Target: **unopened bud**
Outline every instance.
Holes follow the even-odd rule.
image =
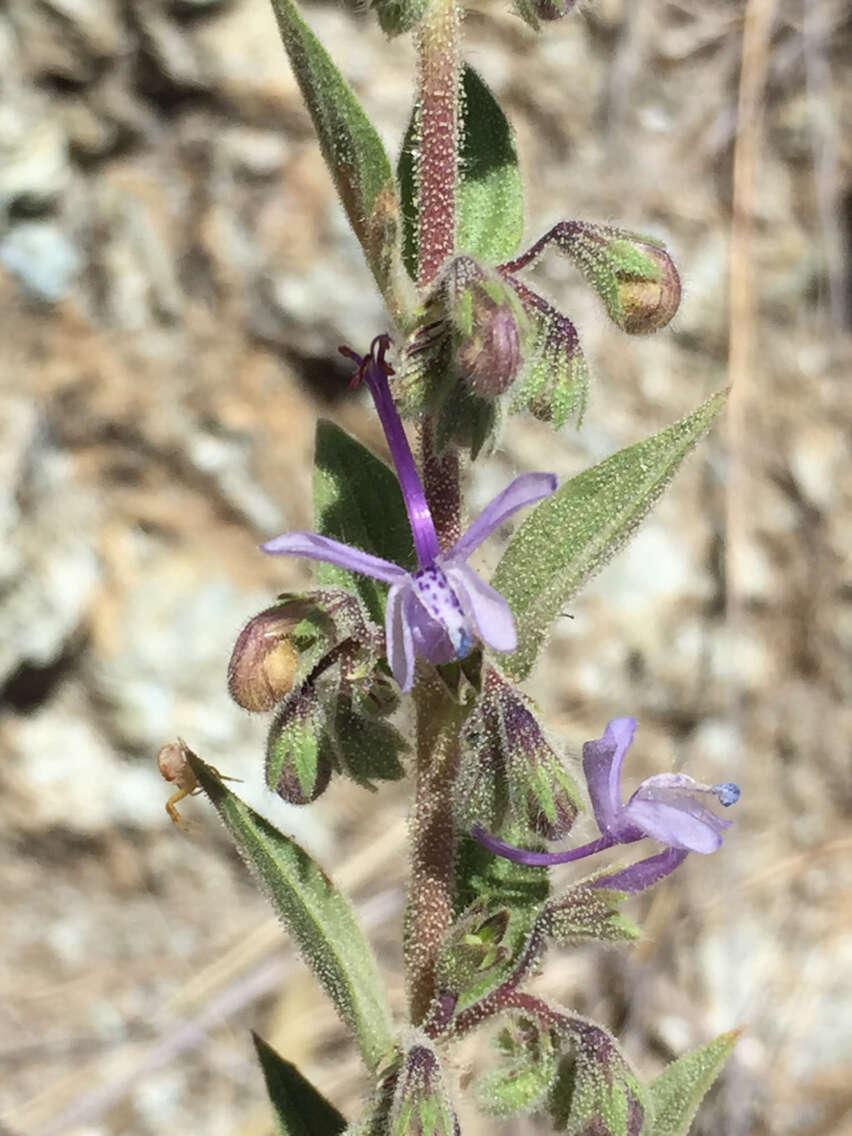
[[[317,799],[328,785],[334,766],[333,749],[324,707],[315,689],[307,683],[287,696],[275,719],[268,735],[266,771],[267,784],[290,804],[305,805]]]
[[[493,399],[506,391],[517,378],[523,364],[523,339],[526,328],[526,319],[513,289],[500,278],[469,257],[462,256],[455,259],[447,278],[447,302],[453,328],[454,360],[459,375],[472,393],[486,399]]]
[[[242,630],[233,649],[228,669],[228,688],[232,698],[244,709],[255,712],[269,711],[291,691],[299,663],[299,655],[291,639],[292,633],[304,617],[304,605],[297,602],[277,605],[257,614]]]
[[[388,1129],[391,1136],[458,1136],[460,1128],[448,1096],[438,1056],[423,1034],[417,1033],[407,1049],[397,1084]]]
[[[560,246],[575,262],[603,300],[612,319],[624,331],[631,334],[646,334],[654,332],[668,324],[678,309],[681,296],[680,279],[674,263],[662,244],[650,238],[627,231],[585,222],[571,222],[561,227]]]

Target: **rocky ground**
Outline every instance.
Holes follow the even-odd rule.
[[[244,778],[243,792],[309,847],[349,890],[365,918],[400,1003],[399,919],[404,890],[405,786],[370,795],[338,784],[310,811],[291,810],[262,791],[262,727],[228,702],[223,669],[240,624],[279,590],[307,578],[303,566],[262,557],[259,540],[310,520],[310,456],[316,416],[331,416],[370,443],[381,443],[370,409],[347,389],[337,344],[364,345],[385,323],[357,245],[346,229],[264,0],[6,0],[0,7],[0,567],[0,896],[0,1130],[20,1136],[238,1136],[272,1132],[246,1030],[258,1028],[351,1113],[364,1084],[343,1034],[201,802],[187,804],[194,840],[169,825],[153,755],[178,733],[225,772]],[[510,112],[529,183],[528,235],[567,215],[619,222],[668,238],[685,278],[684,304],[672,328],[650,340],[628,340],[607,323],[563,262],[545,264],[540,281],[576,318],[596,379],[582,432],[513,420],[503,452],[472,473],[474,506],[516,470],[547,467],[565,476],[672,421],[728,381],[731,348],[736,411],[684,469],[651,522],[574,604],[532,686],[572,755],[616,713],[636,713],[642,724],[633,773],[679,766],[706,780],[739,780],[744,797],[723,854],[691,862],[648,903],[641,947],[552,957],[542,988],[617,1028],[647,1074],[675,1053],[737,1023],[747,1032],[697,1131],[702,1136],[830,1136],[851,1131],[849,861],[852,618],[849,337],[852,161],[849,11],[840,0],[594,1],[537,39],[500,4],[481,4],[468,17],[469,54]],[[411,103],[411,44],[384,41],[368,14],[314,3],[305,9],[395,150]],[[471,1118],[465,1132],[533,1133],[532,1122],[486,1126]],[[458,1053],[461,1073],[483,1061],[481,1046]],[[772,20],[766,67],[762,67],[759,26]],[[737,116],[741,69],[748,114]]]

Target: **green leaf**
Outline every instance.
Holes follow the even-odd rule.
[[[518,680],[524,678],[533,666],[550,624],[583,584],[616,554],[650,510],[689,451],[708,429],[724,404],[727,392],[718,392],[692,414],[653,437],[625,449],[563,484],[556,493],[541,503],[515,533],[490,582],[510,603],[518,628],[518,649],[502,661],[503,668]]]
[[[316,36],[304,20],[293,0],[272,0],[282,40],[305,102],[312,118],[324,158],[330,170],[343,205],[379,286],[394,310],[392,296],[396,262],[400,261],[401,228],[399,203],[391,165],[381,140],[354,93]]]
[[[253,1031],[252,1036],[263,1073],[267,1090],[275,1115],[276,1136],[337,1136],[345,1130],[346,1120],[298,1070],[295,1065],[283,1058]]]
[[[705,1094],[719,1075],[740,1036],[739,1029],[724,1034],[707,1044],[682,1056],[663,1071],[650,1086],[654,1117],[650,1136],[686,1136],[691,1122]]]
[[[367,1067],[374,1071],[393,1044],[391,1019],[373,954],[349,905],[326,874],[299,845],[273,827],[271,823],[250,808],[225,785],[216,772],[193,753],[187,757],[195,775],[229,831],[242,858],[259,883],[299,947],[301,953],[336,1006],[341,1017],[356,1036]]]
[[[480,76],[466,64],[462,77],[462,118],[458,162],[456,251],[471,254],[493,265],[508,259],[518,250],[524,229],[523,188],[512,130],[498,103]],[[412,278],[417,277],[418,239],[417,159],[419,128],[418,112],[416,107],[409,123],[397,167],[397,177],[402,205],[403,229],[403,258]]]
[[[319,420],[316,432],[314,481],[315,524],[318,532],[389,560],[407,569],[413,569],[416,565],[412,536],[399,483],[393,471],[352,436],[328,420]],[[371,616],[378,622],[382,623],[386,588],[380,582],[332,565],[318,563],[317,576],[321,584],[345,587],[359,595]]]
[[[546,1097],[557,1075],[557,1054],[553,1047],[544,1044],[537,1053],[525,1055],[511,1064],[491,1071],[478,1079],[474,1087],[474,1093],[480,1109],[487,1115],[498,1118],[507,1117],[533,1111]]]
[[[520,245],[524,227],[523,188],[512,131],[498,103],[480,76],[471,67],[465,66],[462,79],[462,134],[459,155],[459,181],[457,195],[457,251],[477,256],[490,263],[497,263],[511,257]]]

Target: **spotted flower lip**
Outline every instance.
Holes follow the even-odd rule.
[[[467,655],[477,639],[501,653],[514,650],[518,641],[513,617],[507,601],[466,563],[469,557],[512,513],[555,492],[558,479],[551,473],[523,473],[491,501],[450,550],[442,551],[420,477],[390,390],[387,377],[394,372],[384,358],[390,339],[384,334],[375,338],[367,356],[361,357],[346,347],[340,350],[358,364],[355,381],[364,380],[373,397],[394,460],[413,536],[419,566],[414,572],[369,553],[314,532],[297,531],[284,534],[262,545],[266,553],[304,557],[330,563],[390,584],[386,609],[386,639],[388,662],[401,690],[408,691],[413,683],[416,654],[436,664]]]
[[[595,818],[601,833],[601,837],[577,848],[555,853],[534,851],[516,847],[487,832],[482,826],[473,826],[473,836],[497,855],[527,865],[548,866],[581,859],[616,845],[632,843],[649,836],[667,846],[663,852],[597,880],[595,886],[605,886],[632,892],[650,886],[679,865],[689,852],[712,853],[722,845],[722,833],[733,823],[715,814],[703,801],[712,796],[726,807],[735,803],[741,794],[738,786],[731,782],[708,786],[680,773],[654,775],[643,781],[624,805],[621,799],[621,777],[625,755],[632,742],[637,724],[635,717],[620,717],[611,721],[602,737],[585,743],[583,751],[583,765]]]

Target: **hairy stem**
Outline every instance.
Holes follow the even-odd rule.
[[[405,952],[411,1021],[421,1024],[435,995],[435,968],[438,951],[452,919],[455,854],[452,796],[458,763],[458,738],[463,711],[452,700],[435,672],[419,679],[415,689],[416,721],[416,787],[411,829],[411,881],[405,920]],[[460,14],[456,0],[433,0],[418,36],[420,128],[418,179],[419,211],[419,286],[426,289],[455,249],[457,150],[460,111]],[[432,445],[432,424],[427,418],[422,429],[422,467],[424,487],[442,548],[449,548],[460,536],[459,459],[454,452],[439,458]]]
[[[405,951],[411,1020],[415,1024],[422,1023],[435,994],[435,964],[439,948],[452,919],[455,851],[455,837],[452,813],[452,790],[458,766],[458,739],[463,709],[453,702],[441,680],[434,673],[418,681],[415,693],[417,742],[416,763],[416,793],[411,824],[411,869],[410,890],[405,921]]]
[[[419,283],[422,289],[433,280],[455,247],[457,149],[460,109],[459,105],[460,75],[459,54],[460,16],[456,0],[433,0],[418,36],[420,125],[418,174],[419,188]]]

